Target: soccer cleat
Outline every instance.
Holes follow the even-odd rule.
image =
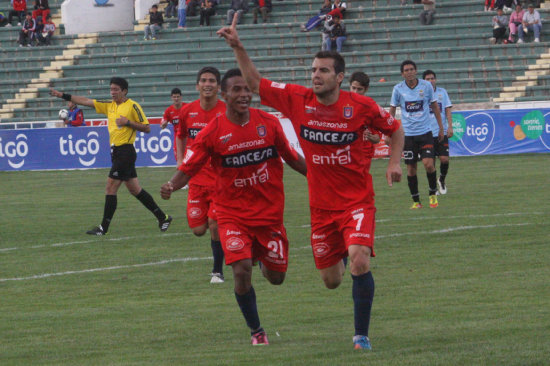
[[[412,209],[419,209],[423,207],[421,203],[419,202],[413,202],[413,205],[409,208]]]
[[[168,215],[166,215],[165,219],[160,221],[159,222],[159,228],[161,231],[162,232],[166,232],[170,225],[172,221],[172,217]]]
[[[217,284],[224,283],[224,277],[222,274],[218,273],[211,273],[211,278],[210,283],[213,284]]]
[[[438,178],[437,184],[438,182],[438,193],[442,194],[440,195],[445,195],[447,192],[446,184],[439,179]]]
[[[354,339],[354,349],[358,350],[362,349],[371,350],[372,348],[369,338],[365,336],[355,336]]]
[[[430,205],[429,203],[430,208],[434,208],[438,207],[437,195],[430,195],[429,199],[430,203]]]
[[[252,345],[254,346],[258,346],[269,345],[269,342],[266,335],[265,331],[261,331],[252,335],[251,340]]]
[[[90,235],[94,235],[99,236],[106,235],[106,233],[103,229],[101,225],[97,226],[92,229],[87,231],[86,234]]]

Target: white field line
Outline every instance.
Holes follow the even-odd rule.
[[[0,282],[14,281],[18,281],[47,278],[52,277],[96,272],[107,271],[122,269],[137,268],[141,267],[156,266],[164,265],[172,263],[181,262],[186,262],[212,259],[212,257],[191,257],[189,258],[178,258],[163,260],[162,261],[145,263],[140,264],[122,265],[108,267],[96,268],[81,270],[69,271],[53,273],[49,273],[24,277],[6,278],[0,279]]]
[[[158,266],[176,262],[185,262],[203,260],[209,260],[213,257],[195,257],[193,258],[184,258],[168,259],[156,262],[152,262],[139,264],[123,265],[90,269],[51,273],[23,277],[7,278],[0,278],[0,282],[31,280],[36,279],[77,274],[98,272],[115,270],[120,269],[134,268],[152,266]],[[517,223],[513,224],[490,225],[468,226],[462,226],[429,231],[425,231],[404,233],[399,233],[376,236],[377,239],[398,237],[401,236],[420,235],[446,233],[457,231],[494,228],[532,225],[529,223]],[[296,249],[310,249],[310,246],[303,246]]]

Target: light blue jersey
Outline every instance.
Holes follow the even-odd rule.
[[[435,100],[436,98],[441,114],[441,118],[444,129],[444,135],[448,134],[447,133],[448,127],[448,123],[445,112],[446,108],[452,107],[452,104],[449,98],[448,94],[445,89],[437,86],[434,92]],[[430,105],[431,130],[434,137],[436,137],[439,133],[439,127],[436,118]]]
[[[416,136],[425,134],[431,131],[430,120],[430,104],[435,100],[431,83],[418,79],[418,83],[415,88],[411,88],[403,81],[394,86],[390,106],[401,108],[401,122],[406,136]]]

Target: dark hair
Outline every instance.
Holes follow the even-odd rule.
[[[415,62],[411,60],[406,60],[402,62],[400,68],[401,74],[403,71],[405,66],[408,65],[412,65],[416,71],[417,69],[417,67]]]
[[[122,90],[128,90],[129,84],[128,86],[128,82],[126,79],[118,77],[112,77],[110,80],[110,84],[114,84],[119,86]]]
[[[423,80],[424,79],[429,75],[433,75],[435,79],[436,77],[437,79],[436,74],[434,71],[427,69],[429,70],[424,71],[422,75]]]
[[[214,75],[218,84],[220,84],[220,80],[221,76],[219,70],[216,68],[211,66],[207,66],[200,69],[197,75],[197,78],[196,83],[198,84],[202,74],[206,73],[210,73]]]
[[[151,8],[155,8],[158,9],[158,5],[156,4],[155,4],[151,6],[153,7]]]
[[[355,81],[356,81],[362,86],[365,88],[368,88],[370,84],[370,80],[369,76],[365,73],[360,71],[355,71],[351,76],[349,80],[350,85],[351,84]]]
[[[344,59],[338,52],[334,51],[319,51],[315,56],[315,58],[323,59],[327,59],[328,58],[333,59],[334,63],[334,69],[336,74],[343,73],[345,72],[345,61]]]
[[[227,82],[230,78],[238,76],[242,76],[242,73],[239,68],[228,69],[227,71],[224,75],[221,81],[221,89],[224,93],[227,89]]]
[[[182,95],[182,93],[180,89],[178,88],[173,88],[171,91],[171,95],[177,94]]]

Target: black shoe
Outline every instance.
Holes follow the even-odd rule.
[[[103,229],[101,225],[97,226],[92,229],[87,231],[86,234],[91,235],[95,235],[99,236],[106,235],[106,233]]]
[[[172,217],[168,215],[166,215],[165,219],[160,221],[159,222],[159,228],[161,231],[162,232],[166,232],[170,225],[172,221]]]

